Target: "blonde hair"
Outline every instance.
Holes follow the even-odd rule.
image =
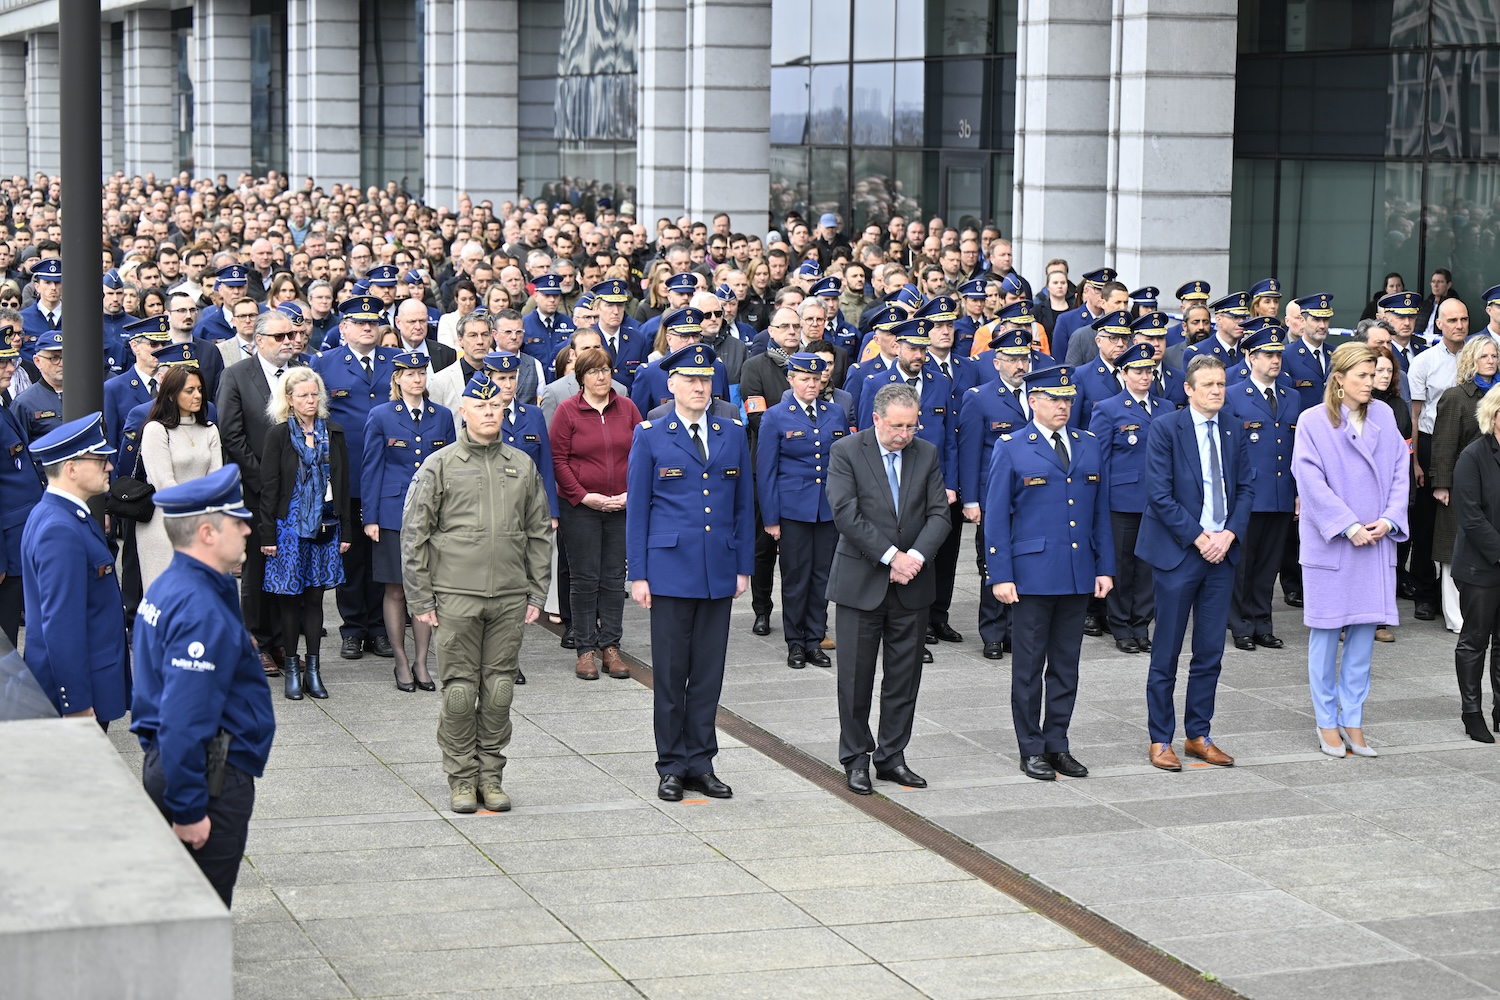
[[[399,384],[399,379],[402,374],[409,371],[415,371],[419,370],[430,376],[430,368],[417,369],[403,368],[396,368],[392,373],[389,399],[392,401],[400,401],[403,397]],[[424,399],[429,398],[429,394],[425,388],[422,394]]]
[[[1463,346],[1457,361],[1456,384],[1472,381],[1476,374],[1479,355],[1486,347],[1495,348],[1495,342],[1493,338],[1485,336],[1469,339]],[[1497,351],[1497,359],[1500,359],[1500,351]]]
[[[328,415],[328,396],[325,384],[318,373],[309,367],[299,366],[287,370],[275,385],[267,404],[267,412],[273,423],[285,423],[291,416],[290,398],[297,385],[310,381],[315,382],[319,390],[319,398],[317,416],[326,419]]]
[[[1493,434],[1497,416],[1500,416],[1500,392],[1489,391],[1484,394],[1477,405],[1476,411],[1478,424],[1481,434]]]
[[[1342,418],[1341,408],[1344,404],[1341,378],[1336,380],[1335,376],[1342,376],[1362,363],[1374,363],[1378,355],[1366,345],[1359,342],[1348,342],[1337,348],[1332,355],[1330,372],[1325,388],[1324,403],[1331,425],[1336,428],[1340,426]],[[1367,403],[1356,410],[1363,416],[1369,403]]]

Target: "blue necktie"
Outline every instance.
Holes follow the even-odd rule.
[[[895,464],[897,453],[891,451],[885,455],[887,466],[887,475],[894,507],[899,511],[899,480]]]
[[[1212,516],[1215,523],[1223,523],[1226,516],[1222,469],[1217,439],[1217,420],[1211,420],[1206,423],[1208,439],[1210,466],[1210,483],[1212,491]]]

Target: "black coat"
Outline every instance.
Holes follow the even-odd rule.
[[[1483,434],[1466,447],[1459,457],[1454,469],[1451,502],[1457,522],[1457,536],[1452,552],[1452,576],[1457,583],[1486,587],[1500,586],[1500,444],[1493,434]],[[1439,558],[1444,554],[1434,550],[1434,557]]]
[[[262,484],[257,530],[258,544],[262,546],[276,546],[277,521],[287,516],[298,476],[299,456],[284,425],[274,425],[267,436],[260,464]],[[327,423],[329,438],[329,476],[332,484],[333,500],[340,522],[341,540],[346,542],[353,538],[354,526],[351,518],[349,484],[349,461],[344,429],[330,419]]]

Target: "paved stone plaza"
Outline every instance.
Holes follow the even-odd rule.
[[[1085,996],[1135,1000],[1173,995],[1141,974],[752,749],[722,735],[718,772],[736,788],[733,802],[657,802],[648,690],[633,680],[580,683],[553,635],[529,631],[506,785],[517,805],[509,815],[452,815],[434,741],[437,695],[395,691],[388,660],[328,661],[329,702],[276,702],[279,729],[235,900],[238,997],[895,997]],[[1500,795],[1500,748],[1469,743],[1458,724],[1451,637],[1437,622],[1404,622],[1395,645],[1378,645],[1366,730],[1380,758],[1333,760],[1316,753],[1299,612],[1277,606],[1284,651],[1227,652],[1213,734],[1239,765],[1161,773],[1146,764],[1145,657],[1117,653],[1108,639],[1088,639],[1072,748],[1093,776],[1040,784],[1019,774],[1008,703],[1009,663],[982,660],[973,627],[976,583],[965,579],[952,621],[969,641],[940,647],[925,674],[909,761],[933,786],[917,792],[877,782],[877,790],[1240,993],[1262,1000],[1324,996],[1441,1000],[1500,995]],[[780,638],[753,636],[748,597],[736,607],[724,707],[837,769],[833,670],[787,670]],[[625,649],[650,661],[646,613],[628,607]],[[140,756],[118,726],[112,737],[132,761]]]

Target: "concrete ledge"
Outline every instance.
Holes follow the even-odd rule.
[[[233,920],[104,734],[91,719],[0,722],[0,846],[0,970],[4,970],[0,993],[11,1000],[83,1000],[87,998],[149,997],[155,1000],[230,1000],[233,995]]]

